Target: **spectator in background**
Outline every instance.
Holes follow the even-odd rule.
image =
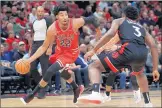
[[[108,21],[109,22],[111,17],[109,12],[109,8],[107,7],[106,6],[103,10],[104,14],[104,16],[107,22]]]
[[[21,11],[16,19],[16,23],[22,26],[23,28],[26,27],[27,21],[28,21],[25,17],[25,13],[22,11]]]
[[[88,36],[85,36],[84,40],[84,44],[88,45],[89,43],[90,45],[90,36],[86,35]]]
[[[101,9],[103,12],[104,8],[108,7],[107,1],[100,1],[98,5]]]
[[[107,30],[106,30],[105,26],[106,22],[106,20],[102,20],[100,25],[101,33],[103,36],[105,34]]]
[[[156,16],[162,16],[162,7],[161,9],[160,5],[158,5],[155,7],[155,11],[154,12]]]
[[[22,29],[17,23],[16,25],[16,20],[15,22],[16,17],[11,16],[9,20],[10,24],[11,22],[13,27],[12,28],[15,34],[19,35],[19,34]],[[12,31],[11,29],[10,31]],[[11,27],[10,26],[10,28],[11,28]]]
[[[17,8],[16,6],[13,6],[11,10],[13,18],[14,17],[18,17]]]
[[[7,38],[8,36],[7,25],[9,22],[7,17],[5,17],[2,19],[1,28],[1,35],[2,37]]]
[[[11,8],[9,7],[7,7],[7,10],[6,15],[8,18],[9,19],[12,15]]]
[[[122,68],[124,69],[121,69],[121,73],[119,73],[120,79],[119,78],[120,86],[119,84],[120,88],[121,89],[125,89],[126,85],[126,71],[125,70],[127,69]],[[127,71],[128,71],[129,70],[127,70]]]
[[[32,8],[32,13],[29,14],[29,23],[33,23],[36,19],[37,18],[36,15],[36,8]]]
[[[7,6],[8,5],[3,5],[1,13],[2,12],[2,14],[1,14],[3,19],[5,16],[6,18]]]
[[[157,15],[156,17],[153,10],[150,10],[149,12],[150,24],[150,25],[154,25],[155,26],[157,21],[158,21]]]
[[[108,31],[110,29],[111,25],[111,23],[107,23],[106,26],[106,30]]]
[[[121,17],[122,13],[120,8],[119,7],[118,2],[115,2],[112,7],[112,9],[110,9],[110,13],[113,18],[116,19]]]
[[[7,30],[8,32],[13,31],[13,24],[12,23],[8,23],[7,26]]]
[[[1,48],[0,53],[1,58],[0,59],[3,60],[10,61],[10,55],[7,53],[5,53],[5,48],[3,44],[1,44]]]
[[[143,12],[140,20],[140,24],[142,24],[143,26],[144,23],[148,25],[150,25],[149,18],[148,19],[148,14],[145,12]]]
[[[15,40],[12,44],[12,48],[11,53],[12,51],[12,58],[15,52],[16,53],[18,51],[19,43],[16,41]]]
[[[17,41],[18,43],[19,40],[15,38],[15,35],[13,31],[11,31],[10,30],[9,35],[5,42],[9,45],[8,51],[9,49],[9,51],[13,49],[12,47],[12,43],[15,41]]]
[[[13,61],[13,52],[11,51],[9,51],[9,45],[7,43],[3,43],[4,49],[4,54],[7,58],[8,61],[11,62]]]
[[[19,42],[18,51],[15,52],[13,56],[14,61],[16,61],[22,58],[24,57],[22,56],[24,56],[26,52],[25,43],[22,41]]]
[[[89,4],[86,8],[86,10],[84,14],[82,15],[85,17],[91,16],[93,13],[92,12],[92,8]]]
[[[80,36],[80,43],[84,43],[85,41],[84,40],[87,35],[88,35],[88,36],[92,34],[92,32],[88,26],[83,26],[82,29],[82,33],[81,31],[79,38]]]
[[[95,10],[94,14],[97,18],[101,20],[103,15],[103,13],[102,9],[98,6],[96,8],[96,12]]]

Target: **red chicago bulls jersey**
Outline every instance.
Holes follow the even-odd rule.
[[[62,30],[59,26],[58,21],[58,19],[55,24],[57,35],[56,35],[57,37],[56,38],[57,50],[66,51],[70,52],[68,51],[70,51],[74,53],[74,50],[78,51],[79,39],[78,33],[77,33],[73,30],[73,26],[72,19],[69,19],[69,24],[67,29],[66,30]]]
[[[62,30],[59,26],[59,24],[58,19],[55,23],[56,33],[56,43],[55,54],[52,56],[50,61],[53,63],[54,62],[58,59],[62,62],[66,60],[65,59],[70,62],[74,62],[77,58],[79,54],[79,36],[77,32],[75,30],[74,32],[73,25],[73,19],[69,19],[69,21],[68,28],[66,30]],[[67,63],[62,63],[64,64],[68,63],[66,62]],[[64,58],[64,60],[61,59]],[[72,60],[67,60],[70,59]]]

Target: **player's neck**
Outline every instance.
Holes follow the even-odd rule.
[[[127,17],[126,19],[132,22],[137,23],[137,20],[133,20]]]
[[[60,29],[64,31],[68,29],[69,27],[69,20],[66,25],[59,23],[59,25]]]

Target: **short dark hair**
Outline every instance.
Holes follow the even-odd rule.
[[[125,9],[123,11],[126,16],[127,17],[131,19],[132,20],[136,20],[139,16],[139,12],[137,8],[132,6],[129,6],[125,7]]]
[[[54,14],[55,16],[61,11],[67,11],[67,14],[69,10],[68,6],[64,5],[66,4],[60,4],[62,5],[55,6],[54,10]]]

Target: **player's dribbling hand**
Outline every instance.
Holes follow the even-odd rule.
[[[85,61],[89,61],[87,60],[92,57],[95,53],[94,50],[90,50],[92,51],[87,52],[84,56]]]
[[[28,59],[18,59],[25,62],[26,63],[30,64],[32,62]]]
[[[155,81],[155,82],[159,80],[160,75],[158,71],[153,71],[152,75],[153,73],[153,81]]]
[[[46,55],[51,55],[52,53],[52,48],[48,48],[46,52]]]

